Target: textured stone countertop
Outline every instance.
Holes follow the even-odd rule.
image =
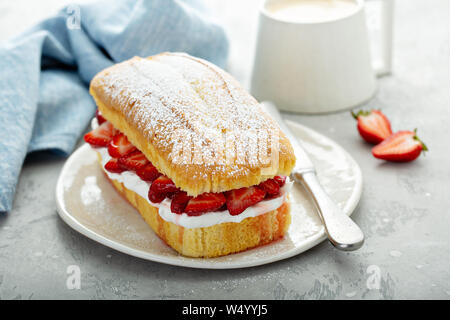
[[[346,149],[360,165],[364,179],[364,188],[360,204],[353,217],[367,235],[366,243],[359,251],[347,253],[337,251],[327,241],[304,253],[289,259],[254,268],[230,270],[201,270],[177,267],[147,261],[120,253],[97,243],[71,229],[56,215],[55,184],[65,159],[43,154],[29,156],[22,170],[12,212],[0,216],[0,299],[75,298],[98,299],[105,298],[120,299],[139,298],[162,299],[170,298],[207,299],[259,299],[373,299],[450,298],[450,148],[448,123],[450,119],[450,2],[446,0],[425,1],[417,0],[398,0],[396,4],[393,75],[379,79],[379,91],[366,107],[382,108],[390,118],[395,129],[419,129],[420,136],[428,145],[430,153],[409,164],[395,164],[378,161],[371,156],[369,146],[363,143],[357,134],[354,121],[348,112],[316,116],[288,115],[289,119],[302,123],[332,138]],[[217,1],[211,1],[216,11],[222,16],[231,40],[230,72],[247,85],[251,68],[257,13],[255,1]],[[41,17],[61,6],[61,1],[45,1],[33,2],[0,0],[0,41],[22,30]],[[81,290],[68,290],[66,286],[68,265],[79,265],[81,272]],[[380,288],[371,286],[378,272]]]

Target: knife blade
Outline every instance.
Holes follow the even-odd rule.
[[[360,228],[339,208],[324,190],[317,178],[314,165],[296,137],[282,118],[280,113],[275,105],[269,102],[263,102],[261,105],[262,109],[268,113],[278,124],[280,128],[290,141],[293,148],[296,159],[296,163],[294,169],[292,170],[291,177],[294,181],[302,184],[310,195],[317,209],[317,212],[323,223],[329,240],[337,249],[347,251],[355,250],[361,247],[364,241],[364,235]]]

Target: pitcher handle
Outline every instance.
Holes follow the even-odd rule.
[[[394,8],[394,0],[381,0],[381,18],[380,16],[381,24],[381,61],[378,62],[376,61],[373,62],[373,68],[376,76],[380,77],[391,74],[392,68],[392,58],[393,30]]]

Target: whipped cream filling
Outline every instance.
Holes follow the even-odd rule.
[[[292,189],[293,182],[287,177],[285,185],[280,190],[280,197],[264,200],[248,208],[238,215],[230,215],[228,210],[209,212],[199,216],[190,216],[185,213],[181,214],[173,213],[170,208],[171,204],[171,198],[166,198],[160,203],[153,203],[148,198],[148,193],[151,183],[144,181],[134,171],[125,171],[121,173],[112,173],[104,169],[105,164],[112,158],[109,154],[107,148],[93,148],[101,155],[102,169],[109,178],[123,183],[126,188],[133,191],[142,197],[150,204],[159,209],[159,215],[166,221],[188,228],[194,228],[207,227],[222,223],[231,222],[239,223],[249,217],[254,217],[278,209],[285,202],[288,192]],[[94,129],[98,127],[98,121],[94,117],[90,125]]]
[[[276,198],[264,200],[248,208],[238,215],[230,215],[228,210],[210,212],[197,216],[190,216],[185,213],[181,214],[173,213],[170,208],[171,204],[171,198],[166,198],[160,203],[153,203],[148,198],[148,193],[151,183],[144,181],[134,171],[125,171],[121,173],[112,173],[104,169],[104,165],[112,158],[109,154],[107,148],[94,148],[100,154],[102,161],[102,168],[109,178],[123,183],[126,188],[132,190],[146,200],[150,204],[159,209],[159,215],[166,221],[171,222],[186,228],[194,228],[207,227],[222,223],[231,222],[238,223],[249,217],[254,217],[278,209],[285,201],[288,193],[292,187],[293,182],[288,177],[285,184],[280,190],[280,196]]]

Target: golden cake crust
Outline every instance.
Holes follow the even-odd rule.
[[[171,53],[164,53],[144,59],[136,57],[108,68],[97,74],[91,82],[90,91],[102,115],[126,136],[152,163],[161,172],[173,180],[178,187],[193,196],[206,192],[220,192],[255,185],[276,175],[289,175],[295,163],[295,156],[289,141],[272,118],[263,111],[256,100],[250,95],[225,71],[205,61],[185,54]],[[268,145],[272,147],[271,157],[264,153]],[[185,150],[190,150],[188,160]],[[180,137],[184,139],[182,143],[178,143]]]
[[[209,258],[221,256],[239,252],[248,249],[267,244],[278,239],[282,238],[287,231],[291,221],[290,208],[288,201],[276,210],[254,217],[250,217],[245,219],[239,223],[224,223],[202,228],[185,228],[162,219],[158,212],[158,208],[153,206],[145,199],[133,191],[125,187],[123,183],[110,178],[105,174],[116,190],[128,200],[137,210],[146,222],[163,241],[178,252],[184,256]],[[101,159],[99,155],[99,161],[101,166]]]

